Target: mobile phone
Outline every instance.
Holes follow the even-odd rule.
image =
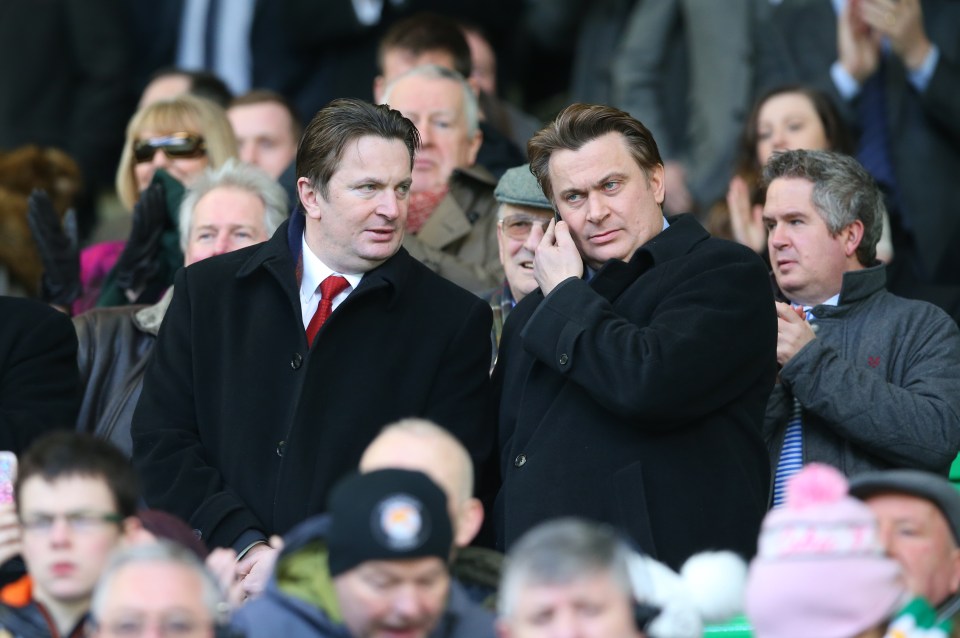
[[[17,457],[12,451],[0,451],[0,504],[9,504],[14,502],[14,484],[16,479],[17,467]]]

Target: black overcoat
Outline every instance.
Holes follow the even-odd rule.
[[[498,544],[507,548],[528,528],[552,516],[575,515],[610,523],[626,531],[646,552],[676,568],[694,551],[725,548],[752,555],[767,500],[770,468],[760,432],[765,404],[775,377],[776,318],[771,288],[761,259],[742,246],[710,237],[691,216],[682,216],[637,251],[630,262],[610,261],[589,281],[568,278],[545,298],[538,292],[525,298],[512,312],[505,326],[494,382],[494,400],[499,400],[500,488],[494,513]]]
[[[178,272],[173,299],[162,325],[132,424],[134,461],[141,475],[148,504],[181,515],[213,546],[231,545],[247,530],[282,534],[309,515],[325,511],[328,490],[337,479],[356,468],[362,451],[384,425],[403,417],[419,416],[431,419],[455,433],[480,462],[493,447],[494,430],[484,425],[484,403],[488,399],[491,313],[486,303],[428,270],[402,250],[368,274],[325,323],[310,349],[307,345],[295,272],[303,226],[303,215],[296,214],[268,242],[200,262]]]

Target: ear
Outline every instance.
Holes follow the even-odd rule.
[[[505,257],[503,247],[503,232],[501,220],[498,220],[497,227],[498,251],[499,259],[502,265],[504,263]]]
[[[665,198],[665,183],[664,168],[662,164],[658,164],[652,168],[647,169],[648,179],[648,186],[653,193],[658,204],[662,205]]]
[[[470,498],[461,506],[455,541],[456,547],[464,547],[468,546],[478,533],[484,519],[484,511],[481,502],[475,498]]]
[[[373,88],[374,104],[380,104],[386,87],[385,77],[381,74],[376,76],[373,83]]]
[[[497,638],[511,638],[511,633],[508,624],[501,618],[497,618],[495,622],[495,629]]]
[[[856,256],[856,252],[864,236],[864,227],[862,221],[858,219],[853,221],[841,231],[843,238],[844,250],[845,254],[848,258]]]
[[[297,189],[301,204],[307,216],[316,219],[320,219],[320,200],[323,198],[318,189],[313,186],[307,177],[300,177],[297,182]]]
[[[125,542],[132,544],[136,544],[137,541],[140,540],[140,536],[145,530],[141,521],[137,516],[131,516],[124,519],[121,524],[122,536]]]
[[[483,141],[483,135],[478,125],[478,127],[473,137],[469,144],[468,156],[469,166],[475,165],[476,157]]]

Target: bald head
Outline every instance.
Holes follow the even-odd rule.
[[[361,472],[392,468],[415,470],[423,472],[442,488],[447,496],[449,509],[454,526],[457,546],[466,546],[476,534],[482,521],[482,507],[477,499],[473,498],[473,463],[466,449],[450,432],[430,421],[422,419],[405,419],[385,427],[366,449],[361,459],[359,468]]]

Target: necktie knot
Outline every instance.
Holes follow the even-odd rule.
[[[329,299],[331,304],[334,298],[342,292],[349,286],[349,282],[344,277],[337,275],[330,275],[323,280],[320,285],[321,300]]]
[[[342,292],[349,287],[349,283],[344,277],[337,275],[330,275],[322,281],[319,287],[321,298],[315,313],[307,327],[306,332],[308,344],[312,344],[320,328],[332,313],[333,307],[333,300]]]

